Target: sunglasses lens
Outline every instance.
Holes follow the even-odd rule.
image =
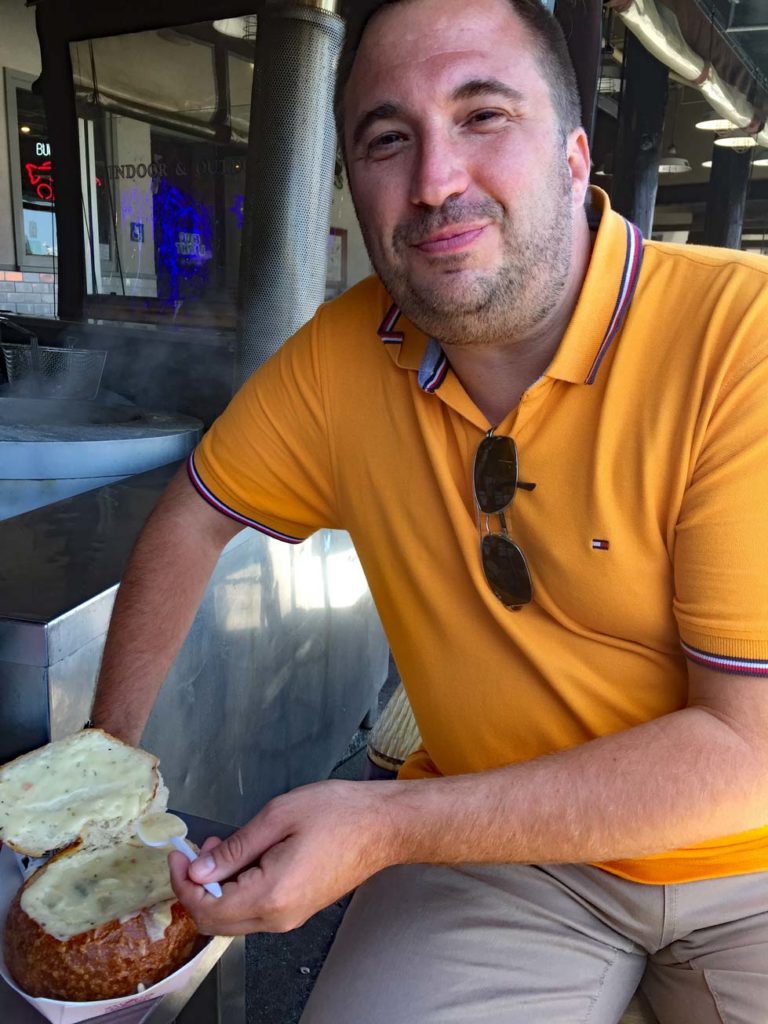
[[[517,449],[513,439],[507,436],[493,436],[485,438],[479,445],[474,464],[474,485],[477,504],[482,512],[488,514],[496,513],[506,508],[513,499],[517,487],[518,473]]]
[[[489,534],[482,537],[481,548],[482,563],[487,581],[498,599],[507,607],[517,607],[530,602],[532,598],[532,583],[526,560],[521,550],[507,537],[501,534]]]

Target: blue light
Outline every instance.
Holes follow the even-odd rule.
[[[153,211],[156,266],[159,300],[175,306],[181,299],[200,298],[208,282],[209,268],[213,256],[211,215],[205,205],[197,202],[185,192],[170,184],[167,178],[161,178],[154,196]],[[182,293],[182,282],[188,282],[191,286]]]
[[[236,217],[238,228],[242,230],[244,218],[244,202],[245,198],[244,194],[236,194],[232,205],[228,210]]]

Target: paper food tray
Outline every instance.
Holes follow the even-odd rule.
[[[176,990],[185,984],[198,961],[206,952],[206,946],[190,961],[160,982],[135,995],[90,1002],[74,1002],[43,998],[33,998],[21,990],[12,979],[6,967],[2,946],[0,941],[0,975],[7,984],[53,1024],[71,1024],[101,1016],[107,1013],[153,999]],[[6,846],[0,849],[0,937],[4,934],[5,920],[11,903],[22,881],[15,855]]]

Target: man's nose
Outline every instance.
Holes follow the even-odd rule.
[[[466,166],[458,147],[442,136],[429,136],[422,139],[419,145],[417,159],[414,167],[411,188],[411,203],[438,208],[450,197],[463,194],[469,185],[470,177]]]

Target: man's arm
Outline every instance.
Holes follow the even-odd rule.
[[[487,785],[479,779],[475,789],[473,776],[435,780],[434,788],[422,787],[423,806],[415,813],[416,791],[400,790],[399,798],[391,800],[404,835],[404,851],[408,859],[460,861],[473,850],[477,859],[528,862],[592,862],[641,857],[748,830],[768,823],[768,687],[765,680],[712,671],[689,662],[689,706],[625,731],[528,762],[487,773]],[[451,806],[468,808],[463,824],[450,829]],[[451,856],[448,848],[455,843],[459,856]],[[419,815],[430,824],[419,830]]]
[[[396,782],[326,782],[304,787],[277,798],[233,837],[210,849],[216,868],[206,876],[200,861],[192,868],[173,857],[174,886],[204,932],[224,934],[293,928],[380,869],[397,863],[420,862],[593,862],[643,856],[758,827],[768,821],[768,684],[763,680],[716,672],[690,664],[690,706],[650,722],[564,751],[489,772],[440,779]],[[215,902],[187,877],[200,881],[238,876],[224,886],[224,898]]]
[[[243,527],[212,508],[196,493],[183,467],[171,482],[149,518],[130,557],[115,602],[91,715],[93,723],[127,742],[138,743],[162,683],[190,627],[208,581],[223,547]]]

